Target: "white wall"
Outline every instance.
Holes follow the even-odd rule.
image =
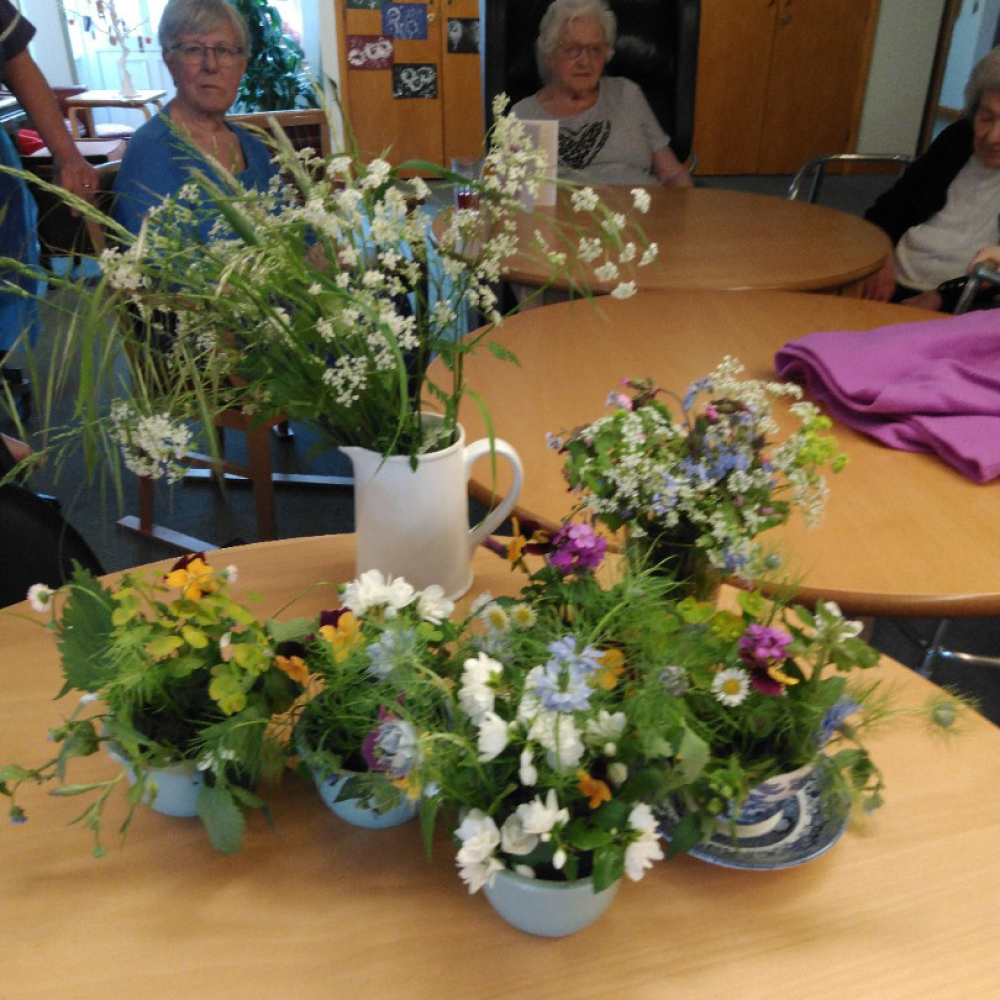
[[[881,0],[879,21],[877,26],[857,146],[859,152],[915,153],[918,142],[945,0]]]
[[[77,82],[69,52],[65,31],[65,25],[56,0],[21,0],[16,4],[37,29],[35,37],[29,46],[30,53],[50,84],[54,86],[69,86]]]

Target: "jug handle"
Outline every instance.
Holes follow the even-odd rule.
[[[513,508],[519,496],[523,479],[523,469],[520,459],[512,445],[502,439],[494,438],[492,443],[487,439],[480,439],[465,447],[465,481],[470,481],[472,467],[475,462],[492,451],[509,462],[514,477],[509,491],[497,507],[490,511],[480,523],[469,531],[470,552],[489,534],[504,521]]]

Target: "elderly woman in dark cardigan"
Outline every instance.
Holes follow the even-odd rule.
[[[951,310],[960,293],[965,274],[979,249],[998,242],[1000,211],[1000,46],[983,58],[974,68],[965,92],[965,115],[942,132],[923,155],[910,166],[895,185],[872,205],[864,217],[884,230],[896,246],[892,259],[865,282],[864,297],[884,301],[897,301],[926,308]]]

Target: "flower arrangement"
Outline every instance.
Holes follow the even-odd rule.
[[[79,692],[80,704],[49,736],[60,746],[56,757],[39,767],[0,766],[0,793],[11,797],[10,820],[21,823],[28,817],[14,799],[20,784],[58,782],[52,793],[61,796],[95,795],[79,819],[94,832],[96,857],[105,854],[100,835],[103,809],[125,773],[103,782],[67,784],[66,771],[72,759],[94,754],[103,745],[126,764],[131,782],[123,835],[141,801],[156,805],[159,769],[179,764],[202,783],[197,795],[197,811],[215,848],[228,854],[241,848],[245,808],[267,808],[255,791],[260,782],[277,777],[284,766],[285,746],[276,717],[290,708],[307,679],[296,662],[283,654],[274,623],[261,624],[247,606],[234,600],[229,591],[237,573],[235,567],[216,570],[200,554],[180,559],[165,576],[142,571],[125,573],[116,585],[106,585],[81,568],[59,591],[35,584],[28,596],[35,610],[50,614],[49,624],[59,648],[65,682],[59,696]]]
[[[636,881],[663,853],[653,807],[659,799],[694,776],[685,761],[690,744],[682,703],[658,681],[644,623],[663,611],[664,582],[651,576],[628,576],[604,589],[593,574],[603,559],[605,543],[586,525],[571,525],[549,538],[511,544],[514,565],[525,567],[525,545],[546,557],[518,598],[486,599],[463,638],[455,659],[457,695],[452,726],[424,736],[425,775],[438,791],[424,812],[449,805],[461,813],[455,833],[459,874],[472,893],[489,884],[505,868],[530,878],[571,881],[591,877],[596,893],[625,875]]]
[[[550,435],[550,445],[565,456],[565,474],[570,487],[581,494],[576,510],[615,530],[624,527],[653,563],[663,562],[678,578],[697,578],[699,563],[706,563],[712,575],[735,574],[752,579],[781,565],[756,539],[761,532],[786,522],[795,508],[800,508],[810,525],[820,520],[827,490],[821,470],[828,465],[836,473],[847,459],[836,453],[836,441],[826,433],[831,423],[813,404],[800,400],[801,390],[794,385],[741,378],[742,364],[728,356],[711,374],[693,384],[679,403],[683,416],[676,421],[652,380],[624,380],[631,393],[612,392],[608,401],[614,412],[561,438]],[[779,444],[775,439],[779,429],[772,413],[772,399],[793,399],[789,410],[800,426]]]
[[[495,290],[517,245],[521,190],[535,190],[542,175],[541,158],[516,117],[503,114],[506,99],[499,101],[475,208],[455,211],[437,240],[431,233],[432,215],[424,205],[431,188],[412,171],[438,176],[447,183],[465,179],[426,162],[408,162],[395,169],[382,158],[366,163],[350,150],[323,157],[312,150],[295,151],[283,135],[268,140],[281,173],[267,193],[248,192],[219,164],[150,212],[137,238],[77,198],[71,207],[104,227],[118,243],[100,256],[103,280],[96,288],[73,287],[81,303],[56,352],[98,359],[80,369],[78,425],[61,432],[47,420],[52,465],[82,437],[90,459],[123,453],[125,466],[143,475],[179,475],[179,459],[192,443],[188,420],[203,420],[208,449],[217,454],[211,416],[230,407],[255,415],[279,413],[316,427],[324,447],[352,445],[412,458],[452,443],[464,387],[465,356],[488,342],[491,328],[503,319]],[[608,211],[592,189],[574,190],[570,201],[579,218],[595,218],[592,235],[548,245],[536,235],[532,251],[544,256],[553,277],[569,273],[575,256],[606,272],[651,262],[658,252],[624,214]],[[487,325],[464,337],[461,332],[468,310],[479,310]],[[52,398],[65,391],[68,365],[54,366]],[[439,384],[427,375],[427,365],[440,356],[449,376]],[[206,199],[214,222],[208,241],[191,235],[205,219]],[[420,416],[425,408],[439,409],[444,421],[432,429]],[[622,273],[615,295],[632,295],[636,284]],[[635,214],[648,209],[648,193],[635,189]],[[102,399],[110,399],[112,421],[107,419]],[[130,378],[120,379],[123,359]]]
[[[362,805],[380,814],[396,807],[405,797],[415,802],[423,792],[420,739],[425,728],[445,724],[444,706],[447,699],[443,668],[459,627],[448,618],[454,607],[437,585],[418,591],[401,578],[387,578],[373,569],[342,588],[341,609],[321,613],[314,633],[304,647],[302,661],[313,675],[312,696],[297,713],[296,732],[298,748],[306,766],[322,779],[351,775],[340,787],[338,799],[358,799]]]

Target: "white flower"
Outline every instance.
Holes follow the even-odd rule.
[[[505,853],[515,855],[526,855],[530,853],[538,846],[539,836],[525,831],[521,818],[515,813],[507,817],[501,828],[501,848]]]
[[[712,691],[718,701],[729,707],[734,707],[742,703],[749,694],[750,680],[748,673],[740,667],[730,667],[719,672],[712,681]]]
[[[640,259],[639,266],[646,266],[654,261],[658,255],[658,243],[652,242],[646,249]]]
[[[230,584],[234,584],[237,580],[238,576],[238,571],[236,565],[230,564],[224,568],[220,574],[224,580]]]
[[[491,602],[482,608],[479,614],[480,621],[493,631],[506,631],[509,626],[509,617],[503,606],[495,602]]]
[[[541,744],[547,750],[546,759],[551,768],[565,771],[576,767],[582,758],[585,748],[578,729],[570,714],[539,710],[534,716],[528,734],[529,738]]]
[[[815,636],[816,640],[825,643],[834,644],[859,636],[863,628],[862,622],[845,620],[839,607],[834,601],[817,602],[815,619],[816,623]]]
[[[604,282],[609,282],[618,278],[619,274],[619,270],[616,264],[612,261],[607,261],[595,269],[594,273],[598,280]]]
[[[530,748],[525,748],[522,752],[520,757],[519,778],[521,784],[527,787],[532,787],[537,783],[538,777],[538,773],[536,768],[533,763],[533,756]]]
[[[367,189],[375,189],[382,186],[388,179],[391,171],[391,167],[389,163],[381,159],[374,159],[368,166],[367,173],[361,180],[360,188]]]
[[[532,628],[536,624],[537,618],[537,614],[533,608],[527,603],[522,602],[513,606],[510,610],[510,618],[512,623],[515,628],[525,630]]]
[[[86,705],[92,703],[98,699],[98,695],[93,692],[87,692],[80,697],[79,702],[80,705]]]
[[[474,658],[465,659],[459,694],[459,702],[465,714],[476,722],[484,713],[493,711],[494,701],[494,692],[491,684],[502,675],[503,668],[502,664],[485,653],[481,652]]]
[[[567,859],[567,855],[564,849],[560,848],[554,852],[552,860],[553,867],[557,870],[561,870],[564,866]]]
[[[622,762],[617,761],[610,764],[607,769],[607,775],[612,784],[616,786],[621,786],[626,780],[628,776],[628,767]]]
[[[478,747],[480,752],[478,759],[482,762],[487,762],[496,758],[506,747],[509,739],[508,728],[508,723],[493,711],[486,711],[479,717]]]
[[[544,803],[539,795],[529,802],[517,807],[516,812],[523,826],[524,831],[529,834],[536,834],[546,839],[556,825],[569,823],[569,814],[567,808],[559,808],[555,790],[550,788]]]
[[[571,196],[571,204],[574,212],[586,211],[591,212],[595,210],[599,203],[599,198],[593,188],[586,187],[573,192]]]
[[[33,610],[39,613],[42,613],[48,610],[54,598],[55,592],[52,588],[42,583],[38,583],[31,586],[27,593],[27,598]]]
[[[485,606],[490,603],[493,599],[492,595],[488,591],[484,591],[475,598],[470,607],[470,616],[474,616]]]
[[[662,848],[657,838],[642,837],[626,846],[624,862],[626,874],[633,881],[641,880],[645,869],[650,868],[654,860],[659,860],[664,857]]]
[[[483,861],[491,855],[500,844],[500,833],[494,820],[481,810],[472,809],[456,830],[454,835],[462,843],[457,855],[459,864],[469,864]]]
[[[632,281],[628,282],[623,282],[617,285],[611,292],[611,297],[618,299],[625,299],[633,297],[636,293],[636,282]]]
[[[626,723],[625,713],[620,712],[610,713],[605,709],[601,709],[596,717],[588,720],[584,730],[594,743],[618,740],[624,731]]]
[[[640,188],[633,188],[631,192],[633,199],[633,207],[641,213],[646,214],[650,208],[651,202],[651,197],[646,189]]]
[[[445,619],[449,617],[454,609],[454,602],[445,596],[443,589],[440,585],[432,584],[419,593],[417,601],[417,610],[421,618],[434,624],[439,624]]]
[[[402,578],[385,578],[380,570],[373,569],[367,571],[346,586],[341,598],[341,604],[348,608],[359,618],[372,608],[384,607],[386,618],[392,619],[400,609],[412,601],[415,593],[415,589]]]
[[[531,879],[535,879],[535,871],[528,865],[521,864],[519,865],[515,865],[513,869],[515,873],[525,878]]]
[[[459,863],[459,874],[462,880],[468,885],[470,895],[487,885],[492,885],[495,878],[496,873],[505,867],[497,858],[491,856],[482,862]]]

